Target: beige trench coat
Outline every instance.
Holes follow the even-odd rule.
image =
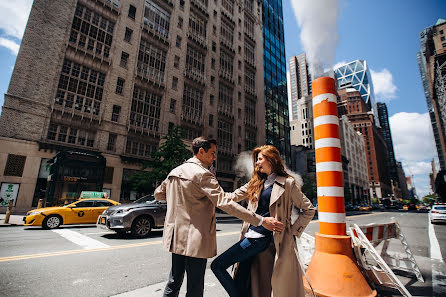
[[[315,214],[315,210],[310,200],[301,192],[300,188],[292,177],[284,177],[278,176],[273,186],[270,201],[270,215],[285,224],[285,230],[280,233],[273,233],[274,245],[262,253],[256,256],[251,267],[251,289],[252,297],[301,297],[305,296],[303,284],[301,267],[298,261],[296,238],[300,236]],[[232,194],[235,201],[240,201],[247,198],[247,184],[237,190]],[[291,214],[294,206],[298,208],[302,211],[295,222],[291,223]],[[242,224],[241,239],[247,231],[250,225],[247,221]],[[253,203],[249,200],[248,209],[255,212],[258,206],[258,202]]]
[[[215,207],[218,207],[228,213],[257,226],[262,218],[254,212],[246,209],[230,199],[229,194],[225,194],[214,175],[196,158],[191,158],[183,164],[173,169],[159,187],[154,192],[155,200],[167,200],[167,211],[164,225],[163,240],[163,245],[166,250],[176,254],[199,258],[210,258],[215,256],[217,251],[216,244],[216,226]]]

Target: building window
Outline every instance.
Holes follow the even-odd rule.
[[[215,60],[213,57],[211,60],[211,68],[214,69],[215,69]]]
[[[218,119],[218,149],[219,151],[228,152],[232,152],[233,134],[233,124],[222,119]]]
[[[125,33],[124,40],[125,41],[130,43],[131,42],[131,38],[132,36],[133,30],[130,29],[126,27]]]
[[[177,90],[178,78],[174,76],[172,80],[172,88],[173,90]]]
[[[245,61],[252,65],[255,65],[255,53],[254,46],[247,42],[245,42],[245,50],[244,57]]]
[[[62,68],[56,93],[55,103],[68,108],[73,108],[79,111],[83,110],[94,115],[98,115],[103,94],[103,88],[105,80],[105,74],[66,59],[65,58]]]
[[[252,71],[245,67],[245,89],[248,93],[253,94],[255,94],[255,72]],[[240,79],[239,82],[240,84]]]
[[[170,13],[165,10],[151,0],[145,0],[144,24],[149,31],[154,32],[168,39],[169,31],[170,17]]]
[[[182,38],[179,36],[177,36],[176,41],[176,47],[181,48],[181,42]]]
[[[246,35],[252,39],[254,39],[254,22],[249,16],[245,14],[244,21],[244,31]]]
[[[118,122],[119,117],[121,109],[121,106],[115,105],[113,105],[112,112],[111,121],[116,122]]]
[[[220,71],[225,77],[229,77],[232,78],[233,74],[233,70],[234,56],[233,56],[229,54],[225,51],[221,49],[220,50]]]
[[[170,104],[170,106],[169,111],[174,114],[175,114],[176,105],[176,101],[175,99],[171,99]]]
[[[21,177],[23,174],[23,172],[26,160],[26,156],[12,154],[8,154],[7,160],[4,171],[4,176],[14,176]]]
[[[129,56],[129,54],[123,51],[122,50],[121,57],[120,66],[126,68],[127,68],[127,64]]]
[[[79,49],[85,50],[92,53],[97,56],[102,56],[108,59],[110,52],[110,48],[112,43],[114,27],[115,24],[103,16],[91,11],[90,9],[78,3],[77,5],[72,24],[69,40],[70,44]]]
[[[104,183],[111,184],[113,183],[113,178],[114,168],[112,167],[107,167],[105,168],[104,177]]]
[[[123,89],[125,81],[124,79],[118,77],[116,87],[115,93],[117,94],[121,94],[123,93]]]
[[[233,88],[226,85],[220,82],[219,87],[218,109],[219,112],[228,115],[232,116],[233,114]]]
[[[213,76],[211,76],[211,86],[215,86],[215,77]]]
[[[212,51],[215,52],[216,52],[216,44],[213,40],[212,42]]]
[[[115,150],[115,146],[117,135],[115,134],[111,134],[110,132],[107,145],[107,150],[110,151],[114,152]]]
[[[209,117],[209,126],[212,127],[213,127],[213,125],[214,115],[210,114]]]
[[[245,124],[252,126],[250,127],[255,127],[256,112],[256,102],[247,98],[245,98]]]
[[[238,108],[238,119],[241,119],[241,110],[242,109]]]
[[[204,81],[205,77],[205,55],[199,51],[188,45],[187,44],[186,63],[186,72],[190,75],[191,75],[196,79],[200,81]]]
[[[206,32],[207,22],[192,11],[191,11],[189,19],[189,33],[197,39],[202,43],[206,43]]]
[[[129,5],[128,17],[132,18],[130,19],[135,19],[136,13],[136,7],[132,5]]]
[[[166,60],[166,51],[163,50],[155,46],[148,41],[141,39],[138,58],[137,70],[139,75],[151,81],[155,81],[159,83],[164,83],[164,75]]]
[[[242,135],[241,130],[241,126],[238,126],[238,137],[241,137],[241,133]]]
[[[47,139],[50,140],[79,145],[93,147],[95,138],[95,133],[80,129],[59,125],[50,122],[50,124],[47,135]]]
[[[234,4],[234,0],[222,0],[222,5],[232,16],[233,12]]]
[[[220,37],[222,42],[231,48],[232,48],[233,44],[233,40],[234,28],[228,23],[222,20],[221,25],[221,33]]]
[[[178,23],[177,24],[178,28],[182,28],[183,24],[183,18],[182,17],[178,17]]]
[[[147,143],[143,143],[138,141],[130,140],[132,139],[127,139],[125,152],[128,154],[135,155],[143,157],[150,157],[152,153],[157,151],[157,146],[153,144]]]
[[[132,102],[130,116],[130,125],[134,127],[142,128],[143,130],[154,131],[159,131],[159,124],[161,108],[161,104],[162,96],[145,89],[135,86],[134,87]]]
[[[188,121],[193,124],[202,124],[203,104],[203,91],[185,84],[183,92],[182,109],[182,119]]]
[[[175,55],[174,60],[174,66],[175,68],[179,68],[180,58],[180,57]]]
[[[210,95],[210,105],[213,106],[214,104],[214,95]]]

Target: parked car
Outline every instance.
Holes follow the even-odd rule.
[[[434,224],[437,222],[446,222],[446,204],[434,204],[431,209],[429,213],[429,218],[431,223]]]
[[[167,207],[166,201],[155,201],[153,195],[147,195],[137,200],[133,203],[110,207],[99,216],[97,220],[97,225],[99,228],[112,230],[118,233],[125,233],[129,231],[136,237],[141,238],[149,236],[151,232],[152,228],[163,228]]]
[[[65,206],[57,207],[49,207],[36,209],[28,211],[26,215],[23,219],[25,226],[41,226],[45,229],[52,229],[57,228],[61,225],[76,224],[94,224],[97,220],[97,219],[108,207],[121,204],[113,200],[101,198],[91,198],[89,199],[81,199]]]
[[[371,211],[372,209],[373,208],[369,205],[363,205],[359,207],[359,210],[362,211]]]

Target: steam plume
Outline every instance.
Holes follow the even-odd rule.
[[[241,153],[240,153],[236,160],[235,165],[235,170],[238,176],[247,178],[248,180],[251,178],[254,168],[254,166],[252,158],[252,152],[250,151],[245,151]],[[287,173],[293,177],[299,186],[303,186],[303,182],[302,179],[300,175],[288,169],[285,164],[285,169]]]
[[[337,30],[337,24],[339,0],[290,0],[298,23],[301,29],[300,38],[310,66],[310,73],[314,79],[324,74],[324,68],[331,68],[335,59],[335,52],[339,37]]]

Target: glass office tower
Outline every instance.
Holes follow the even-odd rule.
[[[286,63],[284,37],[284,28],[283,21],[282,0],[263,0],[263,13],[262,17],[263,31],[264,67],[264,85],[265,105],[266,143],[271,144],[277,147],[281,153],[287,164],[290,164],[290,131],[288,101],[287,94],[286,71]]]

